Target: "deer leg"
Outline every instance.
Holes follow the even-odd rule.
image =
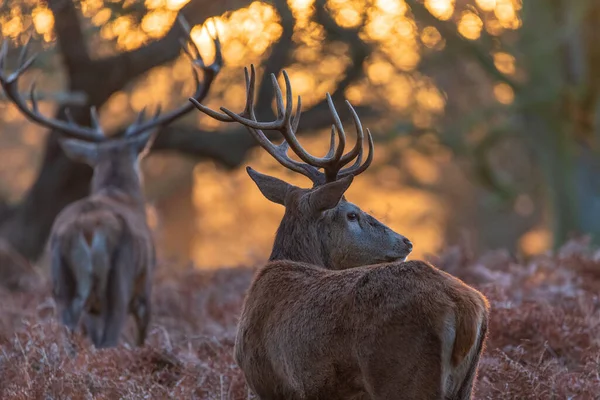
[[[102,314],[87,313],[85,317],[84,322],[85,328],[87,333],[95,347],[100,347],[103,334],[103,319]]]
[[[137,343],[138,346],[143,346],[147,335],[148,328],[150,321],[151,310],[150,303],[146,294],[137,297],[133,302],[132,309],[138,330]]]
[[[92,266],[90,250],[82,234],[79,234],[71,244],[70,250],[68,254],[68,263],[67,268],[63,268],[64,275],[70,275],[73,280],[74,292],[73,296],[68,303],[63,315],[63,321],[71,331],[75,331],[81,317],[82,312],[90,294],[92,283]]]
[[[126,320],[128,312],[128,288],[126,284],[126,280],[120,275],[118,270],[113,270],[109,277],[107,288],[106,306],[103,310],[104,320],[104,330],[102,340],[99,347],[104,348],[117,346],[121,332]]]
[[[62,322],[70,331],[74,330],[77,320],[77,310],[73,305],[76,295],[76,282],[69,267],[65,262],[58,247],[53,245],[51,257],[51,267],[53,282],[53,293]]]

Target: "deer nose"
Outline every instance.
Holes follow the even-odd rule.
[[[410,251],[411,251],[413,247],[413,245],[411,241],[407,238],[403,238],[403,241],[406,246],[409,252]]]

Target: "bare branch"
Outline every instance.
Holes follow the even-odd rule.
[[[274,94],[274,89],[271,83],[270,75],[279,76],[283,68],[289,64],[291,53],[294,45],[292,40],[295,23],[295,19],[287,2],[288,1],[275,1],[274,4],[281,19],[281,23],[283,30],[282,34],[278,41],[272,46],[270,55],[267,60],[263,63],[263,75],[260,83],[258,87],[258,93],[256,101],[256,110],[258,118],[263,119],[270,119],[273,115],[271,104]]]
[[[74,2],[70,0],[48,0],[48,4],[49,8],[53,14],[55,22],[54,28],[63,61],[67,69],[69,77],[73,77],[76,72],[84,66],[89,64],[90,60],[87,47],[77,11]]]
[[[118,72],[118,77],[114,77],[114,84],[118,91],[130,81],[142,75],[153,68],[176,59],[180,55],[179,39],[182,33],[180,25],[175,22],[165,36],[137,49],[97,61],[98,64],[110,66]],[[228,11],[234,11],[249,4],[250,0],[242,0],[236,3],[236,7],[232,8],[230,3],[225,1],[197,0],[192,0],[179,11],[178,17],[184,17],[189,22],[190,26],[201,24],[212,17],[221,15]]]
[[[509,84],[516,92],[519,88],[518,83],[505,74],[498,70],[490,53],[489,49],[484,48],[476,41],[472,41],[462,37],[458,32],[456,24],[451,21],[442,21],[433,16],[421,2],[414,0],[406,0],[411,9],[416,20],[435,27],[446,41],[448,48],[461,49],[478,61],[481,66],[496,80]]]

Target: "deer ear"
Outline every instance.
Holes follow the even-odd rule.
[[[263,195],[269,200],[278,204],[284,205],[285,199],[288,192],[293,186],[277,178],[262,174],[254,170],[250,167],[247,167],[246,169],[250,177],[256,184]]]
[[[59,142],[64,152],[68,158],[74,161],[89,164],[87,165],[93,166],[97,163],[98,157],[98,144],[75,139],[60,139]]]
[[[308,194],[310,207],[317,212],[322,212],[336,207],[349,187],[353,180],[353,176],[350,175],[341,179],[318,187]]]

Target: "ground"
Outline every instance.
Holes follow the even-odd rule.
[[[157,272],[154,293],[153,325],[147,345],[142,348],[129,347],[133,332],[131,323],[121,347],[107,350],[96,350],[79,337],[69,341],[55,318],[55,307],[47,280],[38,276],[19,292],[0,290],[0,399],[203,399],[234,400],[251,398],[240,372],[233,361],[232,353],[236,322],[245,291],[254,272],[253,268],[237,268],[214,270],[179,269],[163,266]],[[523,263],[500,250],[474,260],[462,249],[450,249],[432,261],[438,266],[480,289],[490,299],[491,313],[489,337],[480,368],[475,399],[600,399],[600,251],[590,248],[583,240],[567,244],[557,254],[541,256]]]

